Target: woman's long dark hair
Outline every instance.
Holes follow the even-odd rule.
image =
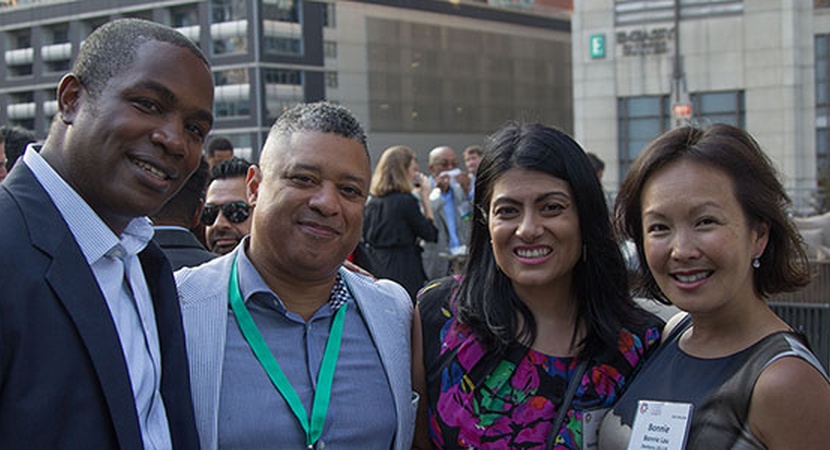
[[[557,129],[538,124],[509,123],[489,137],[476,177],[472,230],[468,245],[469,253],[465,274],[456,300],[459,320],[467,324],[485,345],[498,354],[513,344],[532,345],[537,335],[536,323],[530,310],[517,296],[508,277],[497,267],[488,230],[488,211],[495,181],[511,168],[522,168],[546,173],[569,183],[578,211],[580,231],[585,251],[573,270],[573,284],[578,305],[578,323],[584,324],[587,333],[581,342],[571,342],[581,346],[580,356],[591,357],[608,348],[616,348],[620,328],[642,322],[644,314],[634,303],[629,294],[627,272],[621,252],[613,234],[604,192],[583,149],[570,137]]]

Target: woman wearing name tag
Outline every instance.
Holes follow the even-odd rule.
[[[540,125],[509,124],[490,138],[477,173],[469,259],[462,278],[446,278],[427,285],[419,295],[423,340],[413,336],[413,344],[423,341],[423,349],[414,350],[414,384],[421,393],[429,415],[420,417],[416,446],[441,448],[530,449],[582,449],[594,444],[601,414],[612,405],[636,365],[657,346],[663,321],[635,306],[628,294],[627,272],[612,231],[604,194],[587,157],[575,141],[558,130]]]
[[[645,294],[685,310],[669,322],[663,335],[663,344],[637,375],[612,411],[605,417],[600,432],[600,449],[643,448],[656,439],[668,448],[707,449],[816,449],[830,446],[830,384],[824,370],[796,333],[769,308],[765,299],[772,294],[795,290],[809,282],[808,264],[801,241],[784,208],[790,203],[771,163],[752,136],[730,125],[715,125],[705,130],[689,127],[672,130],[653,141],[636,159],[617,197],[616,216],[620,231],[635,242],[641,261],[641,288]],[[662,407],[661,402],[672,402],[674,408],[691,408],[691,420],[648,423],[645,428],[638,425],[637,415],[652,414],[654,406]],[[683,435],[668,438],[668,431],[685,427]]]

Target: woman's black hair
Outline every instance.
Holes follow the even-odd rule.
[[[560,130],[539,124],[522,124],[510,122],[489,137],[477,172],[472,229],[468,245],[469,253],[465,274],[456,300],[459,320],[468,325],[487,348],[499,354],[515,343],[530,347],[537,335],[536,323],[530,309],[517,297],[510,279],[496,266],[487,219],[494,182],[510,169],[521,168],[542,172],[569,183],[577,207],[584,254],[573,269],[574,296],[578,303],[578,324],[585,327],[585,338],[575,343],[578,326],[574,328],[573,343],[581,347],[579,355],[591,357],[608,348],[616,348],[620,328],[642,322],[645,313],[634,304],[629,294],[627,272],[622,254],[613,234],[604,192],[583,149],[570,137]]]

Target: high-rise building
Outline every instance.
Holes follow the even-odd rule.
[[[633,160],[651,139],[678,124],[690,122],[704,125],[723,121],[740,127],[753,134],[775,163],[795,203],[796,213],[809,214],[830,208],[827,189],[830,182],[830,2],[826,0],[802,1],[772,0],[673,0],[663,1],[595,0],[575,2],[572,23],[573,46],[575,135],[584,145],[607,161],[604,180],[607,189],[615,192]]]
[[[56,109],[55,90],[61,75],[68,71],[83,39],[96,27],[116,17],[139,17],[170,25],[197,42],[211,61],[216,88],[214,133],[229,137],[241,155],[255,160],[272,123],[285,108],[298,102],[328,99],[351,108],[367,128],[373,161],[385,147],[403,143],[417,150],[422,163],[429,148],[443,143],[460,147],[479,142],[507,119],[539,120],[572,131],[570,0],[500,2],[411,0],[404,1],[196,0],[168,1],[106,0],[15,0],[0,4],[0,109],[0,123],[22,124],[44,138]]]

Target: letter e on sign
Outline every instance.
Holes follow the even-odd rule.
[[[600,59],[605,57],[605,34],[598,34],[590,36],[589,47],[590,45],[590,57],[593,59]]]

